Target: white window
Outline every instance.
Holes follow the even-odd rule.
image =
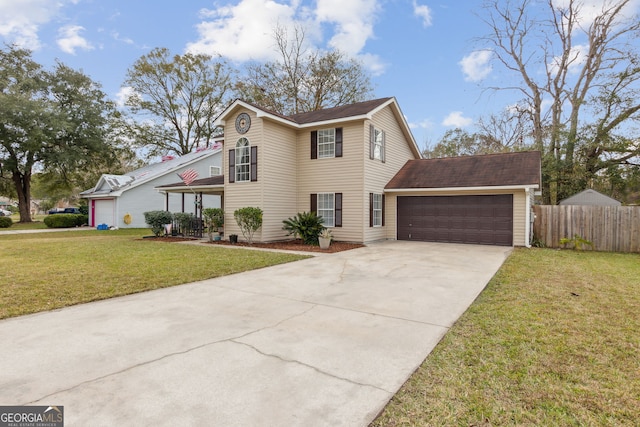
[[[335,227],[335,193],[317,193],[317,215],[324,219],[323,225],[326,227]]]
[[[244,138],[240,138],[236,143],[235,154],[235,181],[237,182],[250,181],[250,145],[248,139]]]
[[[383,153],[384,135],[383,131],[378,129],[374,129],[373,144],[373,159],[379,160],[383,160]]]
[[[383,208],[383,199],[382,194],[373,194],[373,226],[378,227],[382,226]]]
[[[329,129],[319,130],[317,136],[318,154],[318,158],[331,158],[335,157],[335,128]]]
[[[210,177],[217,176],[221,175],[222,173],[221,167],[219,166],[210,166]]]

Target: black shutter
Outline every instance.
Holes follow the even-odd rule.
[[[335,193],[335,227],[342,227],[342,193]]]
[[[228,182],[230,183],[234,183],[235,181],[235,149],[230,149],[229,152],[229,171]]]
[[[375,141],[375,129],[373,125],[370,125],[370,159],[374,159]]]
[[[335,131],[335,157],[342,157],[343,155],[343,143],[342,132],[342,128],[336,128]]]
[[[382,198],[382,226],[385,226],[385,196],[383,193]]]
[[[311,159],[317,159],[317,131],[311,131],[311,142],[310,140],[311,148]]]
[[[311,194],[310,197],[310,212],[314,212],[317,213],[317,194]]]
[[[373,227],[374,223],[374,195],[375,194],[371,193],[369,195],[369,215],[370,227]]]
[[[257,151],[258,147],[256,146],[251,146],[250,149],[250,180],[253,182],[257,181]]]

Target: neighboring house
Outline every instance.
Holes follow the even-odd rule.
[[[214,125],[225,127],[223,165],[224,179],[214,183],[202,182],[199,191],[222,194],[225,213],[225,234],[241,234],[233,216],[235,209],[251,206],[263,209],[263,225],[254,237],[254,241],[275,241],[289,238],[282,229],[282,221],[303,211],[315,211],[322,217],[336,240],[362,242],[391,239],[459,242],[525,246],[529,244],[531,216],[530,211],[534,191],[540,188],[540,153],[526,153],[424,160],[395,98],[383,98],[370,101],[289,116],[283,116],[240,100],[234,101],[216,120]],[[175,183],[156,187],[167,194],[185,192],[184,184]],[[498,217],[488,222],[486,217]]]
[[[617,200],[591,189],[587,189],[560,201],[558,205],[580,205],[603,206],[621,206],[621,202]]]
[[[203,208],[212,207],[220,207],[221,201],[219,195],[208,195],[203,197],[190,187],[179,197],[170,198],[166,195],[155,190],[156,186],[173,182],[180,179],[177,175],[189,169],[196,171],[200,179],[221,176],[222,170],[222,147],[219,143],[212,148],[200,150],[180,157],[165,156],[162,162],[144,167],[123,175],[103,174],[95,187],[80,194],[82,198],[88,199],[89,213],[89,225],[94,227],[101,224],[123,228],[136,228],[147,227],[143,213],[154,210],[167,210],[171,212],[187,212],[199,216],[200,199]]]

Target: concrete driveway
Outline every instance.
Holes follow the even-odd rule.
[[[215,279],[0,321],[0,405],[64,405],[66,425],[117,426],[140,425],[280,426],[367,426],[472,302],[501,265],[512,248],[465,245],[388,241],[363,248]]]

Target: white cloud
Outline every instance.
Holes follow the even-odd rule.
[[[328,42],[329,46],[340,50],[352,55],[358,54],[364,47],[368,39],[372,38],[374,34],[373,30],[376,19],[376,15],[379,10],[378,2],[375,0],[318,0],[315,12],[317,22],[324,24],[330,23],[334,25],[334,34]]]
[[[433,121],[429,119],[425,119],[419,122],[409,122],[408,124],[411,129],[431,129],[435,126],[434,125]]]
[[[465,76],[465,80],[474,82],[479,81],[487,77],[491,73],[492,69],[490,62],[492,55],[492,51],[488,50],[478,50],[464,57],[459,63]]]
[[[187,52],[215,55],[219,54],[237,62],[243,62],[249,60],[273,60],[278,57],[273,36],[275,26],[279,26],[285,29],[290,35],[294,34],[296,25],[304,28],[306,41],[311,48],[323,48],[323,32],[328,32],[326,45],[344,52],[349,55],[358,59],[375,75],[383,73],[386,66],[377,55],[363,53],[366,42],[374,36],[373,30],[379,8],[378,0],[318,0],[315,9],[302,5],[301,0],[241,0],[236,4],[221,5],[215,9],[203,9],[200,14],[202,21],[196,26],[199,36],[198,40],[187,45]]]
[[[568,69],[569,73],[574,74],[580,72],[580,66],[584,64],[588,56],[589,50],[589,46],[585,44],[580,45],[572,46],[570,58],[571,63],[569,64]],[[562,56],[558,56],[553,59],[553,61],[547,66],[551,74],[554,75],[559,71],[559,65],[562,60]]]
[[[129,86],[122,86],[116,95],[115,98],[116,105],[119,107],[124,107],[126,102],[129,98],[130,97],[135,94],[134,88],[133,88]]]
[[[414,0],[413,3],[413,7],[414,15],[421,19],[424,27],[428,27],[432,25],[432,21],[431,10],[428,6],[424,5],[420,5]]]
[[[259,60],[267,60],[275,58],[273,31],[277,24],[291,30],[289,34],[293,34],[294,17],[296,10],[295,5],[282,4],[271,0],[241,0],[238,4],[218,7],[214,10],[202,9],[201,16],[204,20],[197,25],[200,40],[187,44],[187,51],[193,53],[203,53],[213,55],[219,54],[232,60],[240,62],[252,59]]]
[[[462,111],[453,111],[447,116],[445,118],[442,123],[443,126],[448,126],[452,127],[461,128],[469,126],[473,123],[473,119],[464,117]]]
[[[57,44],[63,52],[75,55],[76,49],[80,49],[88,51],[94,49],[93,45],[79,34],[86,29],[82,26],[72,25],[62,26],[58,31],[58,35]]]
[[[49,22],[55,17],[65,2],[63,1],[39,0],[0,0],[0,36],[5,37],[8,41],[16,44],[21,47],[33,50],[37,50],[41,47],[41,43],[38,34],[40,26]]]

